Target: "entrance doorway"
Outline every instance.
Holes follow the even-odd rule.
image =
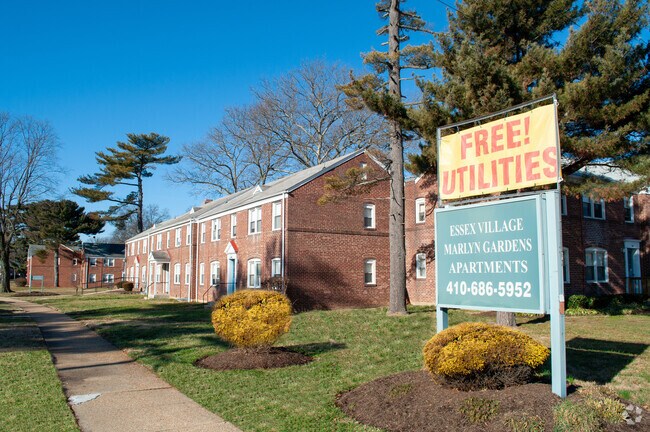
[[[229,254],[227,262],[227,294],[231,294],[235,292],[236,288],[237,276],[237,256],[234,254]]]

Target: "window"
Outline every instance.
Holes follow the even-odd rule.
[[[181,228],[177,228],[175,234],[175,246],[180,246],[181,244]]]
[[[162,234],[158,234],[157,237],[156,243],[156,248],[157,250],[161,250],[162,248]]]
[[[271,262],[271,277],[282,277],[281,259],[279,258],[273,258]]]
[[[151,245],[150,250],[153,251],[154,249],[154,239],[152,236],[150,240],[151,241]]]
[[[146,283],[146,267],[143,267],[142,270],[142,282],[145,283]]]
[[[261,288],[261,260],[257,259],[252,259],[248,261],[248,288]]]
[[[365,163],[360,163],[360,168],[361,172],[359,177],[362,181],[366,181],[368,177],[367,176],[367,172],[365,171],[367,167],[367,164]]]
[[[424,253],[420,253],[416,255],[416,279],[426,279],[426,254]]]
[[[203,286],[205,282],[205,268],[204,263],[200,263],[199,266],[199,285]]]
[[[170,246],[170,234],[169,230],[166,234],[166,248],[169,248]]]
[[[110,267],[114,267],[114,258],[106,258],[105,261],[105,266]]]
[[[191,243],[191,227],[189,224],[186,228],[186,245],[190,245]]]
[[[374,229],[375,227],[375,205],[373,204],[364,204],[364,228],[369,229]]]
[[[237,230],[236,231],[237,221],[237,216],[238,215],[234,214],[232,215],[231,216],[231,238],[235,238]]]
[[[90,274],[89,277],[89,282],[93,283],[96,282],[96,274]]]
[[[604,249],[596,248],[588,248],[586,251],[585,265],[586,281],[589,282],[608,282],[607,253]]]
[[[221,236],[221,219],[216,219],[212,221],[212,232],[211,237],[212,241],[220,240]]]
[[[137,242],[137,254],[140,254],[140,242]],[[133,248],[134,244],[132,244],[132,251],[131,251],[133,255],[133,250],[134,250]]]
[[[148,243],[146,238],[144,241],[143,239],[142,245],[142,249],[143,253],[147,253],[147,247]]]
[[[78,264],[78,260],[79,259],[75,258],[73,260],[73,266],[79,265]]]
[[[257,207],[249,210],[249,234],[255,234],[261,232],[261,207]]]
[[[219,284],[220,276],[220,265],[218,261],[217,261],[210,263],[210,275],[211,285],[217,285]]]
[[[180,284],[181,276],[181,265],[180,263],[176,263],[174,266],[174,270],[173,277],[174,284],[178,285]],[[143,280],[144,278],[144,272],[143,274]]]
[[[425,199],[423,198],[419,198],[415,201],[416,223],[424,223],[426,218],[426,208]]]
[[[625,198],[623,199],[624,209],[624,218],[625,222],[630,223],[634,223],[633,197],[628,197],[630,198]]]
[[[587,196],[583,195],[582,200],[583,216],[587,218],[600,219],[605,219],[605,207],[604,200],[597,200],[595,201]]]
[[[280,230],[282,226],[282,203],[280,202],[274,202],[272,206],[272,212],[273,220],[272,229],[275,230]]]
[[[185,265],[185,285],[189,285],[190,283],[190,265],[191,264],[187,263]]]
[[[114,275],[112,274],[104,274],[103,277],[103,282],[111,283],[114,282]]]
[[[161,282],[161,273],[162,267],[160,264],[156,264],[155,267],[154,272],[155,270],[155,282]]]
[[[566,195],[562,194],[561,196],[560,203],[561,214],[562,216],[566,216],[568,214],[567,209],[567,199]]]
[[[92,266],[97,266],[97,259],[95,258],[89,258],[89,265]]]
[[[77,275],[78,274],[74,273],[72,275],[72,281],[75,282],[77,281]]]
[[[368,259],[364,261],[364,283],[367,285],[372,285],[376,284],[376,259]]]
[[[569,268],[570,270],[569,261],[569,252],[568,248],[564,247],[563,250],[562,258],[563,270],[563,278],[564,284],[569,284],[570,282],[570,273]]]
[[[201,223],[200,233],[201,239],[201,243],[205,243],[206,239],[206,227],[205,223]]]

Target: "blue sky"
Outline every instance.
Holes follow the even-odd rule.
[[[221,117],[225,107],[245,104],[250,101],[250,88],[256,86],[262,78],[276,76],[298,66],[301,61],[318,58],[341,63],[357,70],[362,68],[360,53],[380,46],[383,39],[374,35],[381,23],[374,9],[374,1],[199,1],[62,1],[4,0],[0,17],[0,40],[4,41],[0,61],[0,110],[50,121],[57,133],[61,144],[59,160],[64,172],[59,186],[52,189],[53,196],[74,199],[89,209],[105,208],[105,205],[90,205],[67,192],[78,176],[96,172],[95,153],[125,139],[125,134],[155,132],[171,137],[170,153],[178,154],[182,144],[200,140]],[[145,201],[168,209],[174,217],[204,198],[192,196],[188,187],[164,182],[162,167],[145,186]],[[446,28],[446,7],[438,1],[412,0],[406,6],[418,10],[435,31]]]

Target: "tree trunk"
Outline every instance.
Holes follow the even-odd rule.
[[[496,319],[496,323],[499,325],[507,326],[512,327],[516,327],[516,323],[515,314],[511,312],[497,312]]]
[[[58,246],[53,250],[54,264],[54,286],[55,288],[59,287],[59,250]]]
[[[390,283],[389,314],[406,314],[406,264],[404,214],[404,182],[403,139],[401,126],[397,120],[391,120],[390,167],[390,203],[389,226],[390,258]],[[399,6],[399,0],[392,0],[389,12],[389,49],[388,53],[390,61],[389,76],[389,92],[397,102],[401,102],[401,86],[400,77],[401,73],[399,53],[400,49],[399,28],[400,15]]]
[[[144,232],[143,217],[143,185],[142,178],[138,176],[138,189],[137,210],[136,209],[137,215],[137,219],[138,233]]]
[[[2,247],[0,251],[0,279],[1,287],[0,292],[6,292],[4,293],[12,292],[10,285],[9,271],[10,267],[10,253],[9,248]]]

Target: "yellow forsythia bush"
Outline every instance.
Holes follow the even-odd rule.
[[[268,346],[272,345],[281,335],[289,330],[292,310],[290,300],[283,294],[277,292],[261,290],[244,290],[222,297],[215,305],[212,312],[212,321],[216,334],[222,339],[238,347],[246,348]]]
[[[426,369],[435,377],[439,377],[451,383],[458,380],[467,388],[481,387],[496,388],[504,386],[521,378],[508,379],[501,376],[523,368],[531,371],[544,363],[550,354],[550,350],[527,335],[512,328],[484,323],[462,323],[438,333],[427,342],[423,352]],[[482,374],[496,379],[497,383],[493,383]],[[472,379],[480,384],[475,386],[471,385]]]

